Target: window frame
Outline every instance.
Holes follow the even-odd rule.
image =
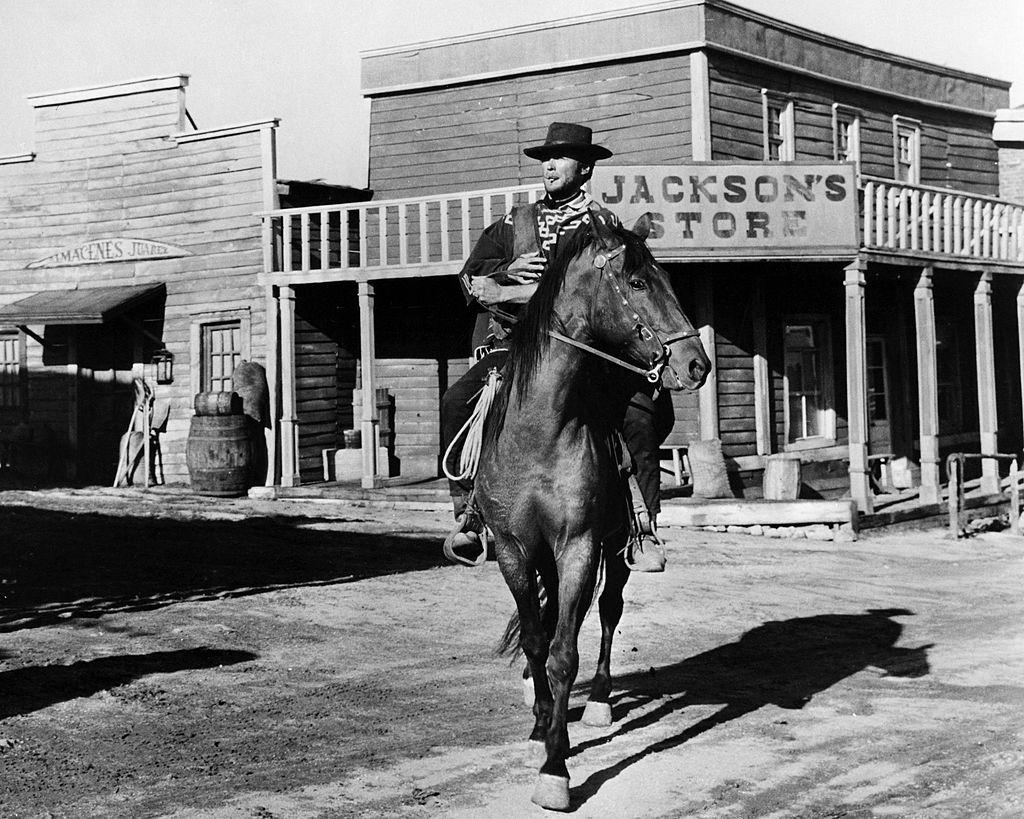
[[[206,369],[204,339],[207,328],[232,322],[238,322],[240,334],[240,360],[251,360],[251,310],[247,307],[242,308],[207,312],[193,315],[190,330],[190,376],[193,394],[206,391],[205,377]]]
[[[893,178],[898,182],[914,185],[921,185],[921,121],[900,115],[892,115],[893,162]],[[910,136],[909,143],[913,154],[908,165],[902,162],[900,154],[900,139],[903,134]],[[905,165],[908,169],[908,179],[901,179],[901,168]]]
[[[763,157],[765,162],[783,162],[795,160],[795,107],[793,99],[787,95],[774,92],[762,87],[761,91],[762,101],[762,121]],[[772,108],[776,108],[780,111],[779,120],[779,155],[776,159],[771,157],[772,142],[770,112]]]
[[[835,403],[835,367],[833,353],[833,323],[830,315],[815,313],[786,314],[782,318],[781,330],[782,363],[783,451],[812,449],[837,444],[837,413]],[[790,414],[790,393],[789,378],[786,365],[786,331],[789,326],[813,325],[819,338],[815,348],[819,351],[821,379],[820,395],[822,403],[821,434],[789,441],[792,421]]]
[[[0,327],[0,342],[13,341],[14,356],[8,361],[0,358],[0,411],[16,411],[24,409],[26,402],[27,352],[24,332],[20,330],[4,329]],[[14,398],[9,404],[5,399],[8,395]],[[4,368],[13,365],[13,371],[9,372]]]
[[[832,108],[833,156],[835,161],[852,161],[857,175],[861,174],[861,126],[863,119],[861,111],[855,108],[838,103],[833,103]],[[845,123],[849,125],[848,135],[848,145],[853,144],[853,158],[842,156],[840,125]]]

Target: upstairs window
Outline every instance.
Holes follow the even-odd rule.
[[[920,121],[897,115],[893,117],[893,142],[894,178],[898,181],[914,184],[920,183]]]
[[[21,349],[19,333],[0,333],[0,409],[9,408],[15,408],[21,406]]]
[[[833,152],[835,160],[854,163],[856,173],[860,172],[861,149],[860,140],[860,129],[861,117],[857,110],[837,104],[833,104]]]
[[[762,89],[763,117],[763,143],[764,159],[768,161],[791,161],[795,159],[795,136],[794,107],[791,99]]]
[[[830,326],[825,316],[797,316],[788,318],[784,326],[784,365],[783,384],[785,397],[784,408],[785,439],[788,448],[819,446],[825,441],[835,441],[835,417]]]

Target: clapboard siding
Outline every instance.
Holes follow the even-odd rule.
[[[371,101],[370,155],[370,185],[380,197],[437,193],[523,183],[537,178],[537,163],[521,155],[523,147],[543,141],[547,126],[552,119],[585,122],[595,130],[595,139],[613,149],[617,161],[683,161],[690,158],[689,60],[684,54],[475,83],[456,87],[373,97]]]
[[[794,103],[796,160],[833,159],[832,106],[834,102],[854,109],[861,114],[861,170],[867,174],[893,178],[893,114],[921,121],[921,183],[994,195],[998,193],[997,150],[991,139],[991,118],[959,113],[829,83],[712,51],[709,64],[713,158],[717,160],[759,160],[763,159],[762,88],[788,96]]]
[[[399,462],[402,476],[432,478],[438,474],[440,439],[440,399],[444,385],[454,383],[469,367],[468,358],[458,358],[446,360],[406,358],[377,359],[375,373],[378,389],[386,389],[393,400],[394,412],[394,454]],[[357,417],[361,406],[361,395],[355,400]]]
[[[166,478],[173,483],[187,480],[184,451],[195,385],[190,371],[192,323],[225,314],[244,318],[250,331],[246,344],[253,360],[265,361],[265,291],[255,283],[262,266],[260,223],[252,214],[263,208],[263,150],[258,130],[181,144],[168,138],[183,131],[184,102],[180,87],[114,97],[37,106],[36,161],[0,167],[0,301],[9,302],[42,290],[165,283],[165,303],[139,307],[140,316],[174,355],[174,383],[155,386],[157,398],[168,401],[173,414],[161,442]],[[69,415],[74,388],[67,371],[67,346],[74,329],[36,327],[49,344],[45,357],[38,343],[29,338],[29,424],[51,428],[61,454],[73,456]],[[26,269],[27,263],[91,239],[114,237],[147,238],[178,246],[193,254],[180,258],[49,268]],[[138,369],[137,349],[121,350],[130,365]],[[118,378],[130,382],[132,373],[118,365]],[[81,429],[89,422],[88,407],[82,407]],[[123,433],[128,417],[115,419]],[[80,430],[79,443],[84,446],[87,438]],[[96,455],[104,463],[111,453]]]

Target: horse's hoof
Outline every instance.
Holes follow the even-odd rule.
[[[588,700],[585,707],[581,720],[585,725],[596,727],[606,727],[612,725],[612,713],[610,703]]]
[[[532,802],[546,809],[553,810],[568,810],[570,806],[569,791],[569,778],[541,773],[539,773],[534,792],[531,798]]]
[[[541,741],[532,739],[527,741],[524,756],[524,766],[530,768],[537,769],[546,761],[547,753],[545,743]]]
[[[523,678],[523,701],[525,706],[532,708],[535,702],[535,688],[532,678]]]

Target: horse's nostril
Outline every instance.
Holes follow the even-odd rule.
[[[706,373],[706,366],[698,359],[693,359],[690,364],[689,371],[690,377],[696,382],[702,381]]]

